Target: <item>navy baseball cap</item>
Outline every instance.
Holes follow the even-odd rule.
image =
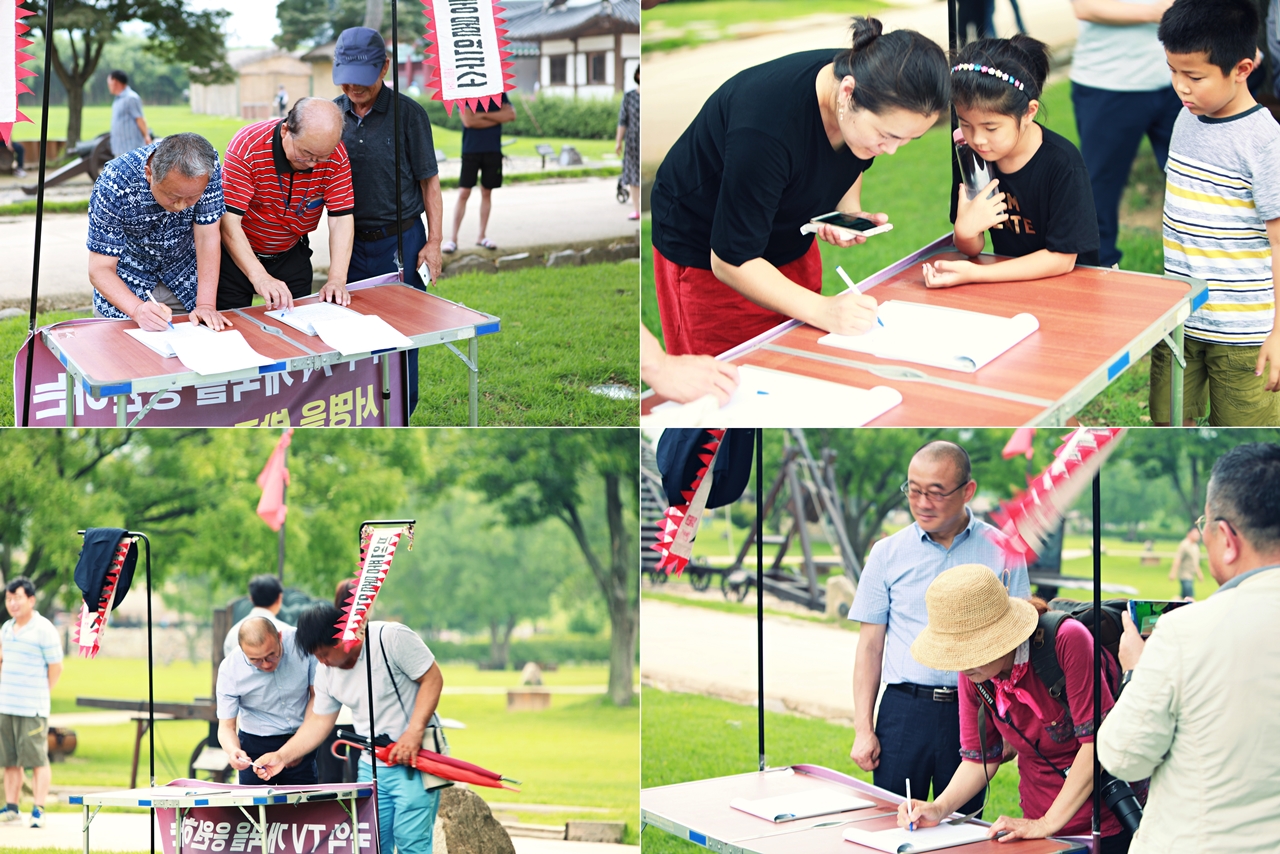
[[[332,78],[335,85],[351,84],[361,86],[371,86],[381,79],[386,56],[385,41],[378,31],[365,27],[355,27],[342,31],[335,46]]]

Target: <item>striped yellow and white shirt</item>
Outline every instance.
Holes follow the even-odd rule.
[[[1209,284],[1208,301],[1185,322],[1185,337],[1207,342],[1239,346],[1260,346],[1275,325],[1275,297],[1272,273],[1272,257],[1265,221],[1280,217],[1280,128],[1269,112],[1259,106],[1224,120],[1194,116],[1184,108],[1176,120],[1169,151],[1163,225],[1165,273],[1203,279]]]

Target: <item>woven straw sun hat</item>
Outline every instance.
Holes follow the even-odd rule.
[[[926,593],[928,624],[911,646],[911,654],[922,665],[939,670],[959,672],[989,664],[1013,650],[1030,637],[1038,622],[1038,612],[1030,602],[1010,596],[993,570],[979,563],[954,567],[941,573],[929,586]]]

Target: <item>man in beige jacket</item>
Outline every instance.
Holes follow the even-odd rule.
[[[1232,449],[1214,464],[1201,525],[1211,573],[1221,587],[1205,600],[1163,615],[1145,645],[1127,615],[1120,653],[1127,685],[1097,736],[1097,751],[1102,765],[1116,777],[1129,781],[1152,777],[1146,811],[1129,854],[1275,852],[1280,833],[1280,644],[1276,644],[1274,623],[1280,611],[1280,444],[1245,444]]]

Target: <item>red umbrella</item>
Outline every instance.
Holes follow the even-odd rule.
[[[515,787],[504,783],[519,785],[519,781],[508,778],[474,764],[424,749],[420,749],[413,765],[419,770],[443,779],[475,785],[519,791]],[[370,743],[364,739],[353,741],[345,737],[335,740],[330,750],[337,758],[346,758],[337,752],[337,745],[344,744],[360,750],[368,749]],[[387,765],[393,767],[398,764],[389,760],[392,745],[377,745],[374,749],[375,756]],[[344,737],[351,733],[342,733]]]

